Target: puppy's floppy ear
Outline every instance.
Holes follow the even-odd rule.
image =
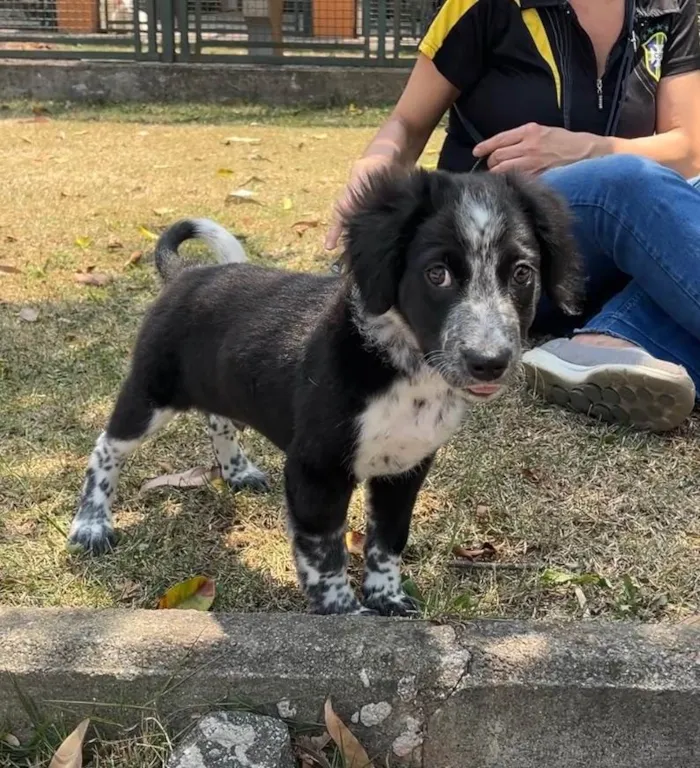
[[[420,224],[434,209],[435,174],[420,170],[408,171],[400,169],[378,171],[370,176],[355,195],[351,212],[344,220],[344,261],[356,284],[365,307],[370,313],[378,315],[385,313],[396,303],[399,282],[404,269],[406,249]]]
[[[544,290],[558,308],[569,315],[576,315],[581,311],[584,295],[583,263],[573,236],[573,219],[567,204],[562,197],[544,183],[517,173],[509,173],[506,177],[531,225],[539,247],[541,259],[541,271]]]

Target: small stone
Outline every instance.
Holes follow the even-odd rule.
[[[405,730],[396,738],[392,744],[392,751],[397,757],[404,758],[408,757],[423,744],[423,736],[420,724],[415,718],[406,717]]]
[[[391,713],[392,709],[391,705],[387,702],[379,702],[377,703],[369,704],[362,707],[360,711],[360,722],[367,727],[372,727],[377,725],[387,719]]]
[[[404,701],[414,701],[417,695],[416,678],[414,674],[406,677],[401,678],[398,683],[397,690],[399,697]]]
[[[289,699],[284,699],[277,703],[277,709],[280,717],[284,719],[293,719],[297,714],[297,708],[293,705],[291,703]]]
[[[283,722],[274,718],[245,712],[215,712],[206,716],[200,721],[185,742],[176,749],[168,764],[168,768],[293,768],[294,764],[288,730]]]
[[[368,689],[370,686],[370,680],[367,672],[364,668],[359,672],[360,679],[364,687]]]

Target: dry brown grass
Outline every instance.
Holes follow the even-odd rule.
[[[115,509],[122,540],[116,552],[97,560],[67,554],[64,542],[87,455],[106,418],[123,373],[139,319],[158,288],[150,264],[123,268],[131,252],[151,247],[138,228],[156,231],[180,215],[211,216],[246,238],[254,259],[306,270],[326,270],[330,261],[320,245],[331,201],[344,180],[349,164],[372,134],[367,114],[273,115],[266,125],[251,125],[256,113],[206,113],[215,124],[187,124],[198,111],[144,110],[145,123],[99,119],[100,113],[71,114],[36,123],[16,115],[0,123],[3,177],[0,189],[0,264],[17,266],[22,273],[0,278],[0,601],[16,605],[152,606],[166,586],[200,572],[217,579],[217,610],[302,610],[304,605],[294,580],[284,527],[280,455],[255,435],[247,439],[252,454],[274,479],[271,496],[233,495],[208,488],[137,494],[143,479],[211,460],[202,420],[195,416],[181,418],[140,452],[125,469]],[[492,409],[476,411],[460,436],[444,449],[418,506],[405,568],[424,598],[429,616],[572,617],[590,614],[606,617],[677,618],[699,608],[700,522],[698,420],[670,437],[636,435],[610,429],[538,404],[521,391]],[[501,561],[597,574],[603,579],[554,585],[541,570],[455,572],[447,567],[452,544],[495,543]],[[85,288],[73,282],[76,271],[90,266],[115,278],[107,288]],[[242,186],[255,191],[261,204],[226,204],[227,192]],[[299,220],[318,219],[321,224],[298,237],[291,226]],[[17,315],[27,305],[40,312],[36,323],[23,322]],[[223,140],[235,134],[261,143],[224,145]],[[352,519],[359,526],[361,503],[355,499]],[[140,117],[134,108],[125,117]]]

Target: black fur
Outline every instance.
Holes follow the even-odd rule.
[[[377,176],[360,195],[345,228],[346,277],[306,275],[242,264],[183,267],[175,257],[180,242],[198,234],[193,222],[180,222],[166,232],[159,242],[155,260],[167,283],[145,319],[134,350],[132,365],[103,438],[125,452],[146,435],[157,411],[197,409],[258,430],[286,454],[285,480],[288,510],[301,584],[316,612],[358,611],[360,605],[344,585],[345,557],[342,534],[349,498],[356,483],[362,419],[379,399],[405,382],[411,386],[425,376],[439,379],[434,400],[422,390],[409,395],[409,411],[416,419],[427,418],[437,433],[450,414],[474,388],[474,357],[485,349],[469,349],[490,328],[476,328],[469,314],[468,286],[492,273],[499,277],[490,289],[515,316],[515,329],[502,334],[515,363],[520,351],[520,336],[532,320],[541,269],[545,288],[561,307],[573,305],[579,278],[578,260],[570,238],[566,211],[559,199],[536,182],[490,175],[461,177],[418,171]],[[419,456],[413,466],[390,470],[407,446],[395,446],[380,458],[386,472],[369,473],[370,502],[367,564],[376,577],[391,571],[406,542],[414,501],[432,460],[433,449]],[[480,250],[463,235],[471,198],[505,222],[494,242]],[[364,596],[370,608],[381,613],[403,613],[410,607],[398,586],[390,595],[369,579]],[[79,508],[71,538],[95,550],[103,548],[94,525],[85,533]],[[240,453],[230,465],[259,473],[235,486],[264,486],[264,476]],[[513,264],[524,259],[532,266],[533,278],[526,286],[513,282]],[[426,276],[436,265],[444,265],[452,282],[437,288]],[[84,487],[81,508],[94,508],[94,475],[90,475],[89,494]],[[105,536],[111,533],[111,521],[106,520]]]

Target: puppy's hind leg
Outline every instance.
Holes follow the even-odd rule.
[[[222,476],[232,490],[250,489],[255,491],[266,492],[270,490],[267,476],[248,459],[239,444],[236,427],[230,419],[210,414],[207,418],[209,431],[216,460],[219,465]]]
[[[69,545],[82,548],[94,554],[99,554],[114,547],[115,540],[111,511],[111,506],[121,470],[126,460],[146,438],[163,426],[172,418],[174,411],[168,408],[156,408],[150,404],[141,389],[127,380],[120,394],[106,430],[99,436],[89,459],[78,507],[72,522],[68,539]]]

